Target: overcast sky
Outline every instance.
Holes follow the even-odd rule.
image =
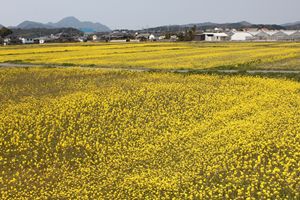
[[[145,0],[85,0],[81,1],[77,0],[0,0],[1,9],[0,12],[0,24],[7,26],[16,25],[25,20],[29,20],[41,22],[56,22],[64,17],[73,16],[85,21],[90,21],[103,23],[113,29],[120,28],[138,29],[161,25],[178,24],[208,22],[227,22],[248,21],[254,23],[277,23],[279,24],[289,22],[300,21],[300,0]]]

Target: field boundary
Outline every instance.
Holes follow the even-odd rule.
[[[85,66],[66,66],[62,65],[42,64],[41,64],[19,63],[0,63],[0,68],[25,68],[38,67],[59,68],[72,68],[77,67],[83,69],[104,70],[128,71],[139,72],[159,72],[180,73],[220,73],[233,74],[237,73],[258,74],[266,74],[270,73],[279,74],[300,74],[300,70],[250,70],[228,69],[176,69],[164,69],[142,68],[130,68],[126,67],[122,68],[115,68],[111,67],[95,66],[91,67]]]

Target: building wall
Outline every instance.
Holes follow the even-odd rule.
[[[21,39],[23,44],[33,44],[34,43],[33,39],[27,39],[23,38]]]
[[[245,32],[240,32],[242,33],[235,33],[235,34],[231,36],[231,40],[234,41],[243,41],[250,40],[252,40],[250,39],[254,37],[249,33]]]

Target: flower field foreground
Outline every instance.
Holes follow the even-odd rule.
[[[88,66],[99,67],[122,68],[140,68],[163,69],[211,69],[215,68],[254,69],[283,69],[287,70],[300,69],[300,43],[292,42],[283,43],[279,42],[269,43],[207,43],[167,43],[126,43],[122,44],[106,43],[61,44],[12,46],[4,47],[0,47],[0,62],[25,63],[72,66]]]
[[[1,199],[173,199],[300,199],[300,82],[253,77],[210,75],[188,75],[69,69],[0,69],[0,181]]]

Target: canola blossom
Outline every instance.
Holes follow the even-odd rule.
[[[56,65],[73,66],[88,66],[118,68],[139,68],[162,69],[201,69],[224,68],[232,68],[247,69],[251,68],[266,69],[300,69],[300,43],[263,43],[258,43],[131,43],[125,44],[103,43],[63,44],[31,45],[4,47],[0,47],[0,62],[26,63]]]
[[[211,75],[186,75],[166,73],[147,73],[75,69],[0,69],[0,185],[1,199],[300,199],[300,83],[287,80],[256,77]]]

